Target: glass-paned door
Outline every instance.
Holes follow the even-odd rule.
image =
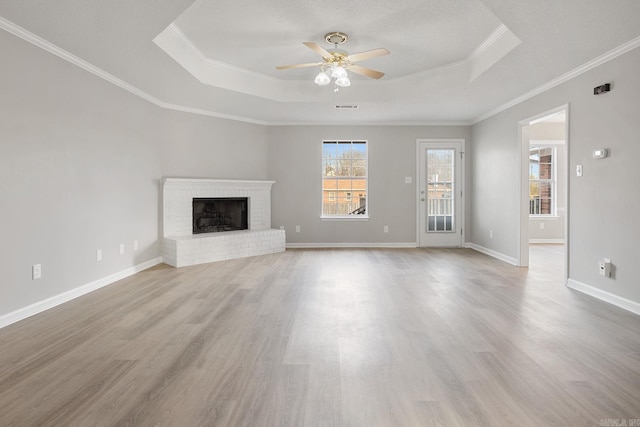
[[[442,142],[421,142],[419,146],[420,156],[420,175],[419,202],[420,228],[419,239],[420,246],[462,246],[461,230],[462,180],[461,162],[462,142]]]

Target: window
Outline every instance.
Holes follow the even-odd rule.
[[[455,208],[455,198],[453,197],[454,189],[454,181],[455,175],[454,171],[456,155],[455,154],[456,150],[447,148],[439,148],[435,149],[427,149],[426,155],[427,159],[427,213],[428,217],[427,232],[455,232],[454,216]]]
[[[367,212],[367,141],[323,141],[322,150],[322,217],[338,217],[353,218],[356,214],[366,218]],[[355,193],[359,197],[352,197]]]
[[[530,147],[529,160],[529,180],[530,206],[529,215],[541,216],[546,215],[551,216],[555,216],[556,203],[555,198],[556,190],[555,177],[556,147]]]

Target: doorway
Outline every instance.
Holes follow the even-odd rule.
[[[419,247],[461,247],[463,242],[464,185],[464,140],[423,140],[417,140],[417,172],[418,178],[417,193],[417,223],[418,227],[417,242]]]
[[[562,253],[563,279],[565,283],[568,277],[569,231],[569,205],[569,144],[568,131],[569,109],[567,104],[518,122],[519,123],[520,179],[520,226],[518,250],[518,266],[530,267],[530,252],[532,248],[539,252],[544,249],[533,245],[562,245],[561,250],[547,248],[557,254]]]

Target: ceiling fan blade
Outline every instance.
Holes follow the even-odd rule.
[[[318,66],[324,63],[322,62],[318,62],[314,63],[309,63],[297,64],[280,66],[276,66],[276,69],[280,70],[287,69],[303,68],[307,67]]]
[[[357,65],[349,65],[348,70],[361,75],[372,78],[377,79],[379,79],[385,75],[385,73],[368,68]]]
[[[351,62],[356,62],[361,61],[379,56],[382,56],[390,54],[390,51],[384,48],[380,48],[372,50],[358,53],[347,56],[347,60]]]
[[[303,42],[303,44],[315,52],[319,54],[324,58],[331,58],[332,54],[317,44],[313,42]]]

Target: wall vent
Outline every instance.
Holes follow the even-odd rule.
[[[359,107],[359,105],[336,105],[335,108],[338,109],[358,109]]]

